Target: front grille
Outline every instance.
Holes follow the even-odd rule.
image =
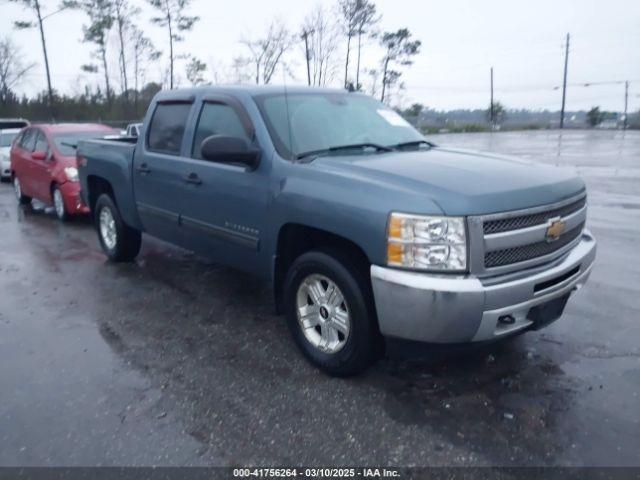
[[[569,244],[581,234],[584,226],[584,222],[574,228],[564,233],[557,241],[551,242],[543,241],[531,244],[505,249],[486,252],[484,259],[485,268],[497,267],[521,262],[550,254]]]
[[[483,224],[484,235],[521,229],[546,223],[549,219],[557,217],[563,217],[582,209],[586,203],[586,196],[572,203],[561,207],[546,211],[537,213],[486,221]]]

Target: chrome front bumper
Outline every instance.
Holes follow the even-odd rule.
[[[544,269],[534,269],[531,274],[524,276],[510,274],[497,278],[484,278],[417,273],[372,265],[371,276],[380,330],[383,335],[402,339],[435,343],[460,343],[493,340],[533,326],[534,322],[529,315],[533,307],[545,304],[569,294],[583,285],[591,272],[596,252],[596,241],[586,229],[580,241],[568,254]],[[508,316],[509,322],[498,321]]]

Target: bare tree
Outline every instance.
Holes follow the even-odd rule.
[[[338,3],[341,15],[342,15],[342,25],[344,33],[347,38],[347,45],[345,61],[345,66],[344,85],[346,89],[349,82],[348,77],[351,46],[351,41],[357,30],[358,5],[362,0],[339,0]]]
[[[64,9],[64,7],[59,10],[47,15],[43,12],[41,0],[8,0],[11,2],[21,4],[25,9],[29,9],[36,17],[37,22],[27,21],[15,21],[14,24],[15,28],[20,29],[38,28],[40,35],[44,60],[47,81],[49,108],[53,108],[53,100],[54,94],[52,85],[46,41],[43,23],[46,18]]]
[[[129,0],[112,0],[113,6],[113,14],[115,26],[118,34],[119,46],[119,62],[121,81],[121,85],[125,98],[128,99],[129,91],[129,78],[127,72],[127,40],[130,36],[129,33],[133,28],[133,20],[140,14],[140,8],[132,6]]]
[[[364,71],[369,78],[368,87],[367,92],[368,90],[369,95],[374,96],[374,97],[378,95],[378,91],[380,79],[380,71],[376,69],[369,69]]]
[[[337,50],[338,26],[330,17],[328,13],[322,6],[318,5],[312,11],[305,19],[302,27],[303,35],[307,34],[308,57],[308,61],[310,65],[310,85],[323,86],[331,82],[336,72],[336,65],[334,57]]]
[[[200,85],[205,83],[204,73],[207,69],[207,64],[192,55],[189,62],[186,67],[186,75],[189,82],[193,85]]]
[[[159,59],[162,53],[156,49],[153,44],[144,34],[141,30],[134,26],[131,30],[130,35],[130,39],[133,49],[133,68],[134,90],[134,111],[138,114],[138,109],[139,91],[143,81],[146,70],[147,63]]]
[[[382,70],[383,68],[381,101],[385,102],[385,94],[388,88],[398,82],[402,72],[393,69],[394,66],[407,66],[413,63],[412,57],[419,53],[421,41],[417,40],[411,40],[411,34],[408,29],[404,28],[394,32],[387,32],[382,35],[381,40],[381,44],[385,49],[385,54],[382,61]]]
[[[6,103],[9,98],[13,93],[13,88],[24,79],[25,75],[36,65],[33,63],[26,64],[23,60],[23,55],[20,50],[9,37],[0,38],[0,103]]]
[[[112,93],[107,58],[107,45],[108,35],[114,23],[114,12],[112,0],[64,0],[62,5],[68,8],[72,8],[81,10],[89,17],[89,25],[83,25],[83,40],[88,43],[92,43],[96,45],[97,53],[100,57],[105,83],[105,90],[107,101],[111,103]]]
[[[278,65],[283,61],[283,56],[288,49],[292,46],[294,39],[284,24],[277,20],[270,25],[266,35],[262,38],[251,40],[245,39],[240,42],[247,47],[250,53],[248,59],[252,63],[255,68],[255,84],[263,83],[269,84]]]
[[[233,58],[231,65],[230,71],[231,83],[239,83],[237,84],[247,83],[252,81],[253,75],[250,71],[252,60],[246,57],[238,56]]]
[[[169,40],[169,58],[170,64],[169,68],[170,88],[174,89],[174,64],[176,57],[174,53],[174,44],[183,40],[182,32],[190,31],[195,23],[199,20],[199,16],[190,16],[183,13],[189,6],[192,0],[147,0],[149,4],[155,8],[160,12],[160,16],[154,17],[150,20],[156,24],[167,28]]]
[[[377,14],[376,7],[374,3],[368,0],[357,0],[356,5],[356,20],[357,42],[357,56],[356,79],[355,85],[358,90],[361,89],[360,80],[360,74],[362,43],[362,37],[365,35],[374,33],[372,31],[375,26],[380,20],[381,16]]]

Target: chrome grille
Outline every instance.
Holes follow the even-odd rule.
[[[585,225],[587,214],[587,204],[585,191],[572,197],[553,203],[517,210],[467,217],[467,223],[469,243],[469,266],[470,272],[481,277],[500,275],[534,267],[554,260],[567,252],[579,242]],[[547,232],[552,223],[559,218],[564,222],[565,230],[556,241],[548,241]]]
[[[584,222],[574,228],[564,233],[557,241],[551,242],[543,241],[511,248],[486,252],[484,258],[485,268],[495,267],[517,263],[536,258],[551,254],[572,242],[580,235],[584,227]]]
[[[586,196],[576,201],[567,205],[547,211],[531,214],[498,219],[483,222],[483,230],[485,235],[521,229],[546,223],[551,218],[566,216],[579,210],[585,206],[586,202]]]

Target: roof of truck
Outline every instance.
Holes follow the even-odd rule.
[[[347,93],[345,89],[301,86],[267,85],[214,85],[189,88],[185,88],[162,91],[158,93],[157,100],[163,101],[170,100],[179,100],[191,96],[206,94],[226,93],[227,94],[247,94],[251,96],[274,93],[284,93],[286,88],[287,94],[309,93],[313,92],[322,93]]]

